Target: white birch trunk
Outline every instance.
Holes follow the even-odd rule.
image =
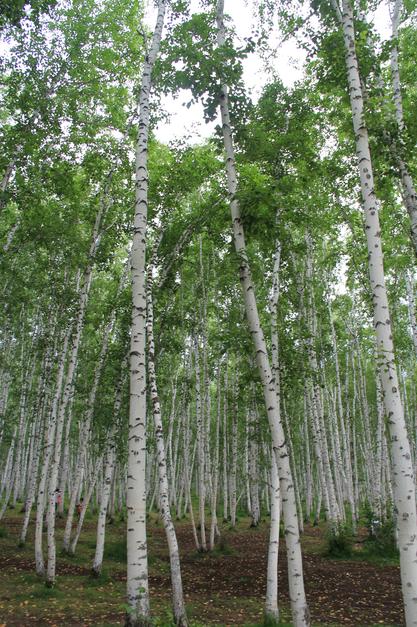
[[[407,294],[408,304],[408,311],[412,338],[415,355],[417,359],[417,327],[416,308],[416,304],[414,294],[414,280],[410,272],[406,277]]]
[[[368,251],[368,262],[374,310],[374,325],[376,333],[380,372],[390,436],[393,489],[397,520],[398,538],[402,587],[407,627],[417,624],[417,538],[415,486],[409,441],[407,435],[395,361],[389,307],[384,273],[378,201],[374,190],[373,171],[369,145],[368,133],[364,117],[364,110],[357,57],[356,56],[353,11],[349,0],[342,0],[342,11],[333,0],[343,29],[346,57],[346,64],[361,186]]]
[[[204,430],[202,404],[200,377],[199,355],[198,346],[198,340],[195,336],[194,344],[195,366],[196,388],[196,409],[197,431],[198,476],[199,511],[200,537],[200,550],[207,551],[206,535],[205,528],[205,494],[206,490],[205,481],[205,459],[204,436]]]
[[[193,536],[197,551],[200,551],[200,544],[196,528],[191,497],[191,480],[192,472],[190,468],[189,452],[190,450],[190,404],[187,407],[187,414],[186,423],[184,431],[184,478],[186,487],[186,491],[188,507],[192,528]]]
[[[236,483],[237,471],[237,460],[238,438],[237,426],[238,420],[237,411],[238,413],[237,403],[236,380],[236,374],[235,374],[232,387],[233,402],[232,409],[232,420],[231,443],[231,457],[232,455],[231,463],[230,480],[229,484],[230,488],[230,515],[231,525],[234,529],[236,525],[237,494],[237,487]]]
[[[258,478],[258,456],[259,458],[256,428],[256,415],[254,409],[250,408],[249,413],[249,466],[250,488],[251,514],[252,519],[251,526],[254,527],[258,526],[260,519],[259,487]]]
[[[398,32],[403,0],[391,0],[392,6],[391,18],[392,28],[391,45],[390,62],[393,90],[393,98],[395,110],[395,115],[399,133],[399,147],[397,147],[397,142],[393,142],[393,151],[396,156],[402,184],[404,203],[409,215],[410,221],[410,235],[415,254],[417,255],[417,195],[413,180],[409,171],[407,165],[401,155],[403,144],[404,122],[401,86],[399,65],[398,38]]]
[[[117,432],[122,396],[123,383],[125,379],[125,371],[127,364],[127,359],[122,364],[122,373],[119,379],[116,389],[113,411],[113,424],[111,427],[106,448],[103,481],[103,486],[100,503],[100,507],[97,524],[97,537],[95,555],[93,562],[92,572],[96,577],[101,574],[103,559],[105,540],[106,518],[112,484],[112,480],[115,473],[115,466],[116,444],[115,437]]]
[[[280,496],[278,471],[273,450],[271,450],[271,484],[270,488],[271,500],[271,514],[268,553],[267,576],[267,584],[265,606],[265,616],[268,623],[278,623],[279,619],[278,596],[278,564],[279,542],[280,520]]]
[[[214,444],[215,448],[214,452],[213,469],[213,475],[211,499],[211,515],[210,538],[210,550],[213,550],[215,546],[215,535],[217,528],[217,497],[219,473],[219,456],[220,434],[221,406],[221,367],[219,362],[217,373],[217,410],[215,428],[215,440]]]
[[[182,584],[179,550],[175,529],[172,519],[170,508],[168,476],[161,410],[157,387],[155,361],[155,349],[153,325],[153,297],[152,293],[153,281],[154,258],[149,264],[147,275],[147,323],[146,327],[148,348],[148,369],[150,394],[155,430],[157,457],[157,463],[159,479],[159,498],[160,510],[165,530],[169,550],[171,573],[172,595],[173,611],[175,624],[180,627],[187,627],[188,623],[185,608]]]
[[[72,327],[70,326],[67,330],[64,341],[63,348],[58,369],[56,388],[49,420],[45,420],[44,447],[43,456],[43,460],[38,488],[36,515],[35,540],[35,555],[36,571],[38,575],[45,575],[45,569],[42,548],[43,517],[45,504],[47,497],[47,480],[55,438],[58,409],[63,384],[65,365],[68,348]]]
[[[229,502],[228,493],[228,427],[228,376],[227,359],[226,361],[224,384],[224,393],[223,416],[222,432],[223,438],[223,469],[222,467],[223,475],[223,520],[228,521],[228,504]]]
[[[146,54],[143,66],[139,99],[139,119],[136,149],[135,188],[135,213],[131,259],[132,281],[132,311],[130,357],[130,393],[127,486],[127,599],[129,608],[125,623],[131,627],[137,627],[149,624],[150,619],[146,526],[146,367],[145,363],[146,341],[146,304],[145,281],[146,236],[148,197],[148,167],[149,101],[152,82],[152,70],[158,54],[162,35],[167,0],[159,0],[157,18],[150,49]]]
[[[69,555],[75,555],[76,549],[81,532],[86,512],[88,508],[95,487],[99,472],[99,470],[102,465],[103,457],[101,456],[93,467],[92,475],[89,482],[89,487],[86,493],[80,515],[77,525],[74,537],[72,540],[69,551]]]
[[[294,626],[299,627],[309,625],[309,612],[306,600],[302,570],[302,559],[294,491],[283,429],[276,400],[275,385],[263,332],[261,327],[246,248],[243,226],[240,213],[239,201],[236,197],[237,187],[237,176],[229,111],[228,92],[227,86],[222,84],[220,95],[220,107],[224,145],[226,154],[226,166],[235,248],[240,264],[240,277],[248,323],[255,347],[257,364],[263,388],[265,403],[272,439],[272,443],[277,463],[283,497],[283,504],[289,568],[289,587]],[[225,43],[224,8],[224,0],[217,0],[217,42],[220,50]]]

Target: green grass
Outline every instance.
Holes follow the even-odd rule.
[[[5,527],[1,526],[0,529],[0,538],[7,538],[8,536],[8,531]]]
[[[127,558],[127,548],[125,539],[123,537],[115,541],[111,540],[105,543],[104,554],[104,560],[110,560],[118,562],[126,562]]]
[[[57,530],[58,573],[68,567],[66,574],[59,574],[54,588],[48,589],[33,571],[3,568],[0,572],[0,622],[6,623],[13,618],[13,624],[27,624],[31,621],[46,624],[50,619],[58,625],[70,625],[76,622],[108,627],[123,623],[125,611],[126,582],[119,579],[126,571],[126,523],[115,518],[113,524],[107,526],[103,570],[99,578],[90,575],[96,542],[95,538],[96,530],[94,517],[90,520],[81,535],[75,556],[61,555],[59,551],[62,544],[63,527],[61,521]],[[233,597],[222,592],[211,596],[209,606],[207,596],[203,591],[187,596],[186,605],[191,627],[207,627],[212,621],[225,620],[224,625],[228,624],[226,617],[239,616],[242,621],[246,620],[246,627],[266,627],[263,621],[263,599],[259,597]],[[149,570],[151,575],[160,577],[163,584],[152,590],[151,605],[156,627],[169,627],[172,623],[169,575],[169,558],[164,535],[160,533],[161,523],[156,526],[157,533],[151,534],[158,514],[151,512],[148,521],[150,531],[149,544]],[[33,561],[33,524],[32,520],[26,545],[18,549],[16,545],[20,529],[16,526],[12,532],[3,524],[4,535],[0,534],[0,551],[3,556],[15,557],[19,560]],[[213,553],[205,554],[196,552],[186,558],[200,562],[203,570],[205,559],[220,561],[225,557],[234,555],[238,552],[232,545],[235,531],[229,530],[230,522],[220,523],[222,538]],[[398,558],[385,558],[371,553],[369,547],[362,543],[359,549],[354,548],[350,560],[364,560],[383,566],[398,562]],[[303,536],[302,542],[306,551],[317,554],[323,551],[325,526],[322,522],[320,537]],[[263,520],[257,529],[250,529],[250,517],[241,515],[237,523],[237,530],[241,533],[255,534],[265,532],[268,524]],[[288,607],[283,604],[280,608],[280,626],[291,625],[291,614]],[[10,516],[23,521],[23,516],[16,508]],[[247,581],[249,574],[242,572],[242,581]],[[179,526],[189,523],[186,519]]]

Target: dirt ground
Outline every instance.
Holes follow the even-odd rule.
[[[94,550],[95,522],[88,520],[77,558],[58,557],[58,581],[55,590],[47,591],[34,574],[32,534],[23,550],[15,547],[21,521],[20,516],[1,521],[8,531],[6,538],[0,538],[0,626],[63,625],[70,627],[93,625],[104,627],[123,624],[125,611],[124,602],[125,575],[124,552],[124,523],[109,525],[104,573],[100,580],[90,578],[90,565]],[[251,529],[242,521],[237,532],[224,527],[222,546],[213,554],[200,554],[195,551],[190,526],[184,522],[177,530],[181,553],[184,590],[188,613],[194,626],[223,625],[261,625],[266,583],[266,567],[268,528],[266,523],[257,529]],[[303,538],[304,569],[307,594],[313,625],[404,626],[398,566],[373,564],[363,560],[331,560],[322,556],[323,529],[307,526]],[[149,525],[151,605],[159,627],[169,626],[170,581],[168,557],[163,529],[152,521]],[[282,625],[291,625],[289,606],[285,543],[282,538],[280,546],[279,573],[279,599]],[[58,528],[62,534],[63,521],[59,521]]]

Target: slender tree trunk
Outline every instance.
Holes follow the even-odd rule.
[[[223,469],[222,467],[223,475],[223,520],[228,521],[228,505],[229,501],[228,496],[229,489],[228,488],[228,420],[228,376],[227,359],[226,362],[224,384],[224,398],[222,431],[223,439]]]
[[[412,338],[415,355],[417,359],[417,329],[416,308],[416,304],[414,294],[414,280],[410,272],[406,277],[407,292],[408,302],[408,311]]]
[[[85,516],[95,487],[99,472],[99,470],[102,465],[103,457],[101,456],[93,467],[92,474],[89,480],[89,486],[84,499],[83,504],[74,537],[71,543],[69,551],[69,555],[75,555],[76,549],[81,532]]]
[[[249,411],[249,466],[250,488],[251,512],[252,521],[251,524],[252,527],[257,527],[260,521],[259,485],[258,478],[259,467],[258,469],[259,453],[257,428],[257,414],[252,407]]]
[[[355,47],[355,39],[353,11],[349,0],[343,0],[341,12],[335,0],[333,1],[342,27],[346,54],[346,64],[361,186],[368,251],[368,261],[374,311],[374,325],[376,333],[380,373],[390,437],[393,487],[394,498],[397,515],[398,543],[400,550],[400,561],[402,588],[407,626],[417,625],[417,538],[415,486],[409,441],[407,435],[396,367],[388,300],[384,273],[378,201],[374,189],[373,172],[368,135],[364,114],[363,99]]]
[[[38,575],[45,575],[45,569],[42,548],[43,516],[47,495],[46,490],[48,473],[55,440],[58,406],[60,400],[63,383],[65,366],[72,326],[70,326],[66,332],[58,370],[56,388],[52,406],[50,418],[45,420],[44,446],[43,456],[43,460],[38,488],[38,492],[36,514],[35,541],[35,553],[36,571]]]
[[[205,495],[206,491],[205,480],[205,459],[204,436],[204,431],[200,374],[198,340],[195,336],[194,346],[195,364],[196,388],[196,408],[197,430],[198,475],[199,512],[200,534],[201,539],[200,546],[202,551],[207,551],[205,524]]]
[[[192,474],[190,460],[189,461],[190,441],[190,404],[187,407],[187,417],[184,432],[184,477],[186,488],[186,493],[192,528],[193,536],[197,551],[201,549],[195,523],[191,494],[191,478]]]
[[[305,595],[296,503],[284,433],[277,403],[274,378],[272,372],[265,340],[260,322],[246,248],[243,226],[241,218],[239,202],[236,196],[237,188],[237,176],[229,111],[228,92],[227,86],[222,84],[220,94],[220,107],[224,144],[226,155],[226,166],[235,248],[240,264],[240,277],[248,323],[255,347],[256,358],[264,394],[265,403],[280,480],[283,499],[284,519],[289,569],[289,586],[294,626],[299,627],[310,625],[309,612]],[[217,23],[218,27],[217,42],[220,50],[225,45],[224,0],[217,0]]]
[[[399,139],[392,143],[392,149],[396,158],[401,179],[404,203],[409,215],[410,221],[410,235],[415,254],[417,255],[417,195],[414,183],[405,160],[401,155],[403,151],[403,134],[405,129],[404,124],[399,64],[398,37],[398,31],[402,7],[403,7],[403,0],[391,0],[392,8],[391,16],[392,30],[390,61],[396,122],[397,122]]]
[[[231,526],[234,528],[236,524],[237,494],[237,485],[236,481],[237,473],[237,460],[238,438],[238,432],[237,428],[238,424],[238,417],[237,415],[238,411],[237,402],[236,379],[236,375],[235,373],[232,388],[233,401],[232,408],[232,419],[231,442],[231,469],[229,486],[230,484],[230,512]]]
[[[175,530],[170,510],[168,476],[161,411],[156,378],[154,333],[153,328],[153,297],[152,293],[153,283],[154,259],[148,265],[147,280],[147,319],[148,367],[150,393],[155,430],[159,484],[159,498],[160,510],[165,530],[168,546],[170,559],[173,609],[175,624],[181,627],[187,627],[188,623],[186,614],[183,593],[179,549]]]
[[[152,70],[159,51],[166,8],[166,0],[159,0],[157,19],[150,47],[146,54],[143,66],[139,103],[139,119],[136,149],[135,192],[135,210],[133,239],[131,257],[132,279],[132,308],[130,366],[130,392],[127,491],[127,597],[129,608],[126,618],[126,625],[133,627],[141,627],[150,623],[149,589],[148,580],[146,523],[146,366],[145,362],[146,342],[146,304],[145,281],[146,236],[148,195],[148,167],[149,101],[152,82]]]
[[[218,489],[219,469],[218,471],[219,463],[220,428],[221,412],[221,367],[219,362],[217,373],[217,409],[215,429],[215,433],[213,469],[213,475],[211,499],[211,516],[210,539],[210,550],[213,550],[215,546],[215,535],[217,528],[217,495]]]
[[[103,486],[100,503],[100,507],[97,524],[97,538],[95,555],[92,569],[94,576],[100,576],[102,567],[105,541],[106,518],[112,484],[112,480],[115,473],[115,467],[116,443],[115,438],[117,430],[122,397],[123,383],[125,379],[125,369],[127,365],[127,360],[124,360],[122,367],[122,373],[117,384],[116,389],[113,411],[113,424],[110,430],[106,449],[103,482]]]
[[[278,623],[279,619],[278,598],[278,561],[279,541],[280,519],[280,501],[279,480],[278,471],[275,458],[273,451],[271,451],[271,485],[270,489],[271,497],[271,512],[270,529],[268,551],[267,578],[267,584],[265,606],[265,616],[268,624],[274,623]]]

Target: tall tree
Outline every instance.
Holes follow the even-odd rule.
[[[130,360],[130,392],[128,452],[127,499],[127,592],[129,609],[125,623],[132,627],[150,624],[150,613],[148,579],[146,525],[146,362],[146,239],[148,200],[148,145],[150,117],[150,95],[152,84],[152,71],[159,51],[167,3],[166,0],[159,0],[157,19],[149,49],[145,52],[139,98],[139,117],[136,150],[135,183],[135,209],[131,258],[132,286],[132,314]]]
[[[343,0],[340,7],[336,0],[331,1],[343,32],[346,66],[360,180],[368,251],[368,266],[372,295],[374,325],[377,341],[377,357],[390,436],[393,485],[400,556],[402,588],[407,626],[417,624],[417,539],[416,502],[414,473],[410,448],[404,416],[393,343],[392,328],[384,270],[379,213],[379,202],[375,193],[372,162],[367,127],[364,114],[364,105],[355,42],[354,15],[350,0]]]

